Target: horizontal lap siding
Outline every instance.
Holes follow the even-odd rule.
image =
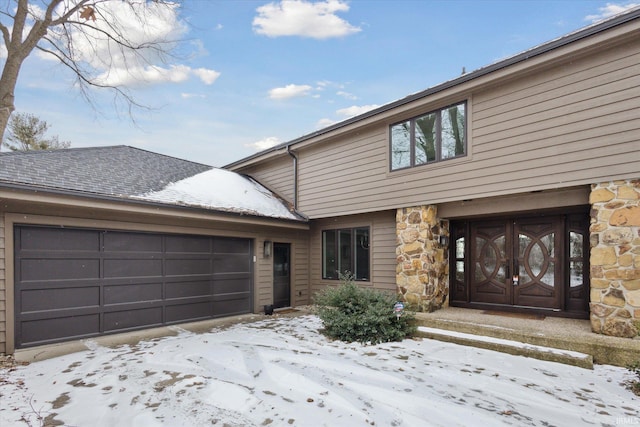
[[[291,248],[292,254],[291,285],[293,293],[292,304],[294,306],[306,305],[310,303],[309,282],[309,250],[308,237],[306,234],[293,243]]]
[[[288,155],[284,154],[283,156],[261,165],[258,169],[252,167],[236,170],[240,173],[247,174],[283,198],[293,203],[294,198],[294,184],[293,159]]]
[[[396,261],[395,246],[396,239],[395,230],[395,211],[384,211],[368,214],[339,217],[314,221],[311,233],[311,260],[310,269],[311,295],[328,286],[337,286],[340,282],[336,280],[322,280],[322,231],[329,229],[364,227],[370,227],[371,235],[371,249],[370,260],[371,282],[357,282],[363,286],[370,286],[377,289],[396,291],[395,276]]]
[[[459,99],[468,99],[470,146],[470,153],[467,157],[390,173],[388,169],[388,122],[381,121],[342,139],[312,146],[300,151],[300,174],[299,207],[308,217],[317,218],[424,204],[437,203],[581,185],[612,179],[640,177],[640,83],[640,39],[589,56],[569,57],[550,68],[537,70],[533,73],[460,95]]]

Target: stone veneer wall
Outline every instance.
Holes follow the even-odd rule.
[[[592,185],[590,200],[592,206],[590,232],[591,245],[590,264],[591,271],[590,316],[593,332],[622,337],[636,337],[640,330],[640,179],[634,180],[607,182]]]
[[[442,307],[446,303],[448,295],[448,255],[447,248],[440,245],[439,240],[441,235],[449,236],[448,222],[438,220],[436,206],[419,206],[399,209],[396,215],[396,281],[398,292],[411,309],[418,311],[432,312]]]

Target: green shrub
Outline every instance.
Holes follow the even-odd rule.
[[[637,395],[640,396],[640,361],[636,361],[628,366],[627,369],[636,375],[636,379],[630,380],[627,384],[628,388]]]
[[[394,295],[373,289],[358,287],[353,280],[353,276],[347,273],[341,276],[342,284],[338,287],[327,288],[315,295],[314,300],[320,317],[324,324],[324,333],[330,337],[347,342],[355,342],[375,344],[392,341],[399,341],[413,334],[416,329],[414,323],[415,313],[405,310],[399,318],[394,314],[394,305],[397,301]]]

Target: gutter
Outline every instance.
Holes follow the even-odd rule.
[[[286,146],[287,153],[293,160],[294,187],[293,202],[294,208],[297,213],[298,209],[298,159],[297,154],[290,150],[290,145]]]

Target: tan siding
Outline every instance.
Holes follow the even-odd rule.
[[[396,240],[395,231],[395,211],[386,211],[369,214],[339,217],[314,221],[312,225],[310,251],[310,281],[312,294],[328,286],[336,286],[340,282],[336,280],[322,280],[322,230],[329,229],[369,226],[371,231],[371,282],[357,282],[364,286],[370,286],[377,289],[396,291],[395,276],[396,249],[395,244]]]
[[[308,235],[305,234],[292,244],[292,294],[292,305],[297,306],[310,304],[309,262],[309,244]]]
[[[265,164],[261,164],[259,168],[253,167],[242,169],[238,169],[237,172],[249,175],[288,201],[293,203],[294,197],[294,183],[293,160],[286,152],[283,152],[283,156],[273,160]]]
[[[581,186],[612,179],[637,178],[640,174],[640,82],[640,38],[621,45],[586,54],[568,56],[548,69],[538,68],[532,73],[468,92],[470,152],[466,157],[402,171],[388,172],[388,122],[380,121],[340,139],[310,146],[300,151],[299,209],[312,219],[410,206],[522,193],[557,188]],[[423,104],[431,106],[427,98]]]

